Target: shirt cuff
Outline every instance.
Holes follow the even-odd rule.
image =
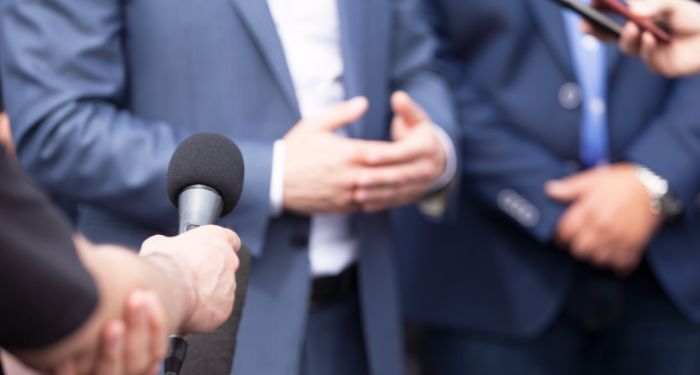
[[[283,209],[284,187],[284,174],[285,152],[285,144],[283,140],[276,140],[273,146],[273,153],[271,179],[270,190],[270,217],[279,217],[282,213]]]
[[[434,124],[433,126],[435,133],[445,152],[446,156],[446,164],[444,172],[438,179],[434,181],[429,190],[431,192],[435,192],[443,189],[454,179],[457,169],[457,157],[454,144],[451,138],[444,129]]]

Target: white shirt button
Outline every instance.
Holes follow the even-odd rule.
[[[590,110],[593,114],[598,116],[603,115],[606,111],[606,105],[605,101],[600,98],[595,98],[591,99],[590,106]]]
[[[584,49],[588,52],[595,52],[600,48],[600,44],[599,40],[591,35],[586,34],[582,37],[581,42],[582,45]]]

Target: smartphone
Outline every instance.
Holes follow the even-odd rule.
[[[619,37],[623,31],[623,26],[601,10],[592,7],[578,0],[553,0],[559,4],[577,13],[596,27],[610,34],[615,37]],[[669,33],[651,21],[634,14],[629,9],[626,5],[618,0],[599,0],[603,9],[610,11],[634,23],[642,29],[651,33],[660,41],[667,43],[671,41],[671,37]]]
[[[621,25],[612,18],[601,11],[590,6],[578,0],[553,0],[558,4],[575,12],[581,16],[595,27],[608,33],[617,38],[619,38],[623,30],[623,26]]]
[[[660,41],[667,43],[671,42],[671,35],[665,30],[650,20],[639,16],[633,13],[624,3],[619,0],[599,0],[601,5],[605,10],[609,10],[636,24],[641,29],[649,32],[655,36]]]

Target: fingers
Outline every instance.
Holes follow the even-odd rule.
[[[422,159],[418,159],[411,162],[381,167],[366,168],[359,173],[359,176],[355,184],[355,189],[361,192],[362,190],[375,188],[397,186],[420,183],[425,184],[429,184],[438,178],[441,172],[437,168],[434,163],[429,160]]]
[[[367,111],[369,104],[366,98],[362,97],[357,97],[341,103],[333,107],[319,115],[308,119],[302,122],[303,126],[312,127],[318,130],[322,130],[331,132],[344,127],[360,119]]]
[[[241,241],[239,236],[231,229],[215,225],[206,225],[194,229],[180,235],[181,236],[207,238],[214,238],[222,241],[230,248],[237,252],[241,246]],[[153,236],[145,241],[150,241],[155,242],[164,240],[163,238],[158,236]]]
[[[239,251],[242,245],[241,240],[237,233],[236,233],[232,230],[225,228],[224,229],[226,230],[226,234],[228,241],[228,242],[233,249],[237,252]]]
[[[653,18],[660,17],[664,13],[668,12],[672,10],[672,4],[665,1],[647,1],[629,0],[628,4],[632,12],[637,15],[647,18]]]
[[[163,306],[155,292],[150,291],[145,293],[145,300],[148,316],[148,325],[151,338],[151,370],[147,373],[153,373],[153,367],[157,373],[157,371],[160,365],[160,360],[166,355],[168,331],[166,323],[166,315]]]
[[[563,247],[569,247],[578,233],[585,227],[587,216],[587,209],[582,204],[575,204],[569,208],[560,219],[557,227],[556,240],[559,245]]]
[[[125,326],[123,322],[119,321],[115,321],[107,324],[103,332],[100,354],[95,367],[94,375],[124,375],[124,365],[123,360],[124,356],[125,334]]]
[[[361,210],[368,213],[372,213],[413,203],[422,197],[429,188],[430,183],[410,183],[399,185],[362,189],[355,192],[355,198],[359,205]]]
[[[126,308],[126,333],[125,331],[126,343],[125,351],[126,369],[129,374],[140,374],[145,372],[152,364],[152,346],[151,341],[156,339],[152,335],[149,324],[149,314],[147,310],[147,297],[144,291],[137,290],[131,293],[127,299]]]
[[[628,22],[624,27],[623,32],[621,35],[619,42],[619,47],[622,52],[628,55],[633,56],[639,56],[640,52],[641,35],[641,31],[639,27],[632,22]]]
[[[368,149],[365,155],[364,163],[371,166],[378,166],[405,163],[422,158],[436,158],[440,153],[442,145],[438,140],[434,130],[431,125],[426,125],[413,130],[410,135],[399,141],[376,146]]]
[[[637,251],[630,251],[630,249],[616,251],[611,255],[610,262],[613,269],[621,276],[626,276],[637,268],[641,262],[641,252]]]
[[[430,120],[428,116],[422,108],[416,103],[413,100],[408,94],[402,91],[398,91],[393,94],[391,98],[392,109],[398,118],[402,119],[405,125],[411,127],[423,122],[429,122]]]
[[[586,192],[593,182],[595,172],[591,171],[582,172],[566,178],[547,182],[545,186],[545,191],[549,197],[557,201],[566,203],[574,200]]]
[[[660,46],[659,43],[654,36],[649,32],[644,32],[640,38],[639,57],[647,63],[651,69],[659,73],[672,78],[685,73],[683,70],[674,69],[674,57],[670,57],[669,53],[663,53],[662,48],[667,48],[666,52],[669,52],[668,48],[673,48],[670,46]]]
[[[57,368],[50,372],[53,374],[56,375],[76,375],[78,374],[77,367],[75,361],[71,359],[72,360],[67,360],[61,363]]]
[[[8,155],[14,158],[14,149],[11,131],[8,116],[4,113],[0,113],[0,147],[4,147]]]

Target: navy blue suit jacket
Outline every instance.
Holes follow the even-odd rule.
[[[286,214],[271,220],[269,198],[273,145],[299,120],[300,112],[282,46],[265,0],[101,0],[41,1],[7,0],[2,2],[1,36],[4,81],[7,107],[13,122],[20,159],[29,172],[53,195],[79,204],[79,226],[92,240],[137,246],[153,232],[175,232],[177,213],[166,199],[164,183],[167,164],[177,144],[191,132],[210,131],[226,135],[236,141],[244,154],[246,175],[242,197],[235,211],[220,222],[237,230],[254,257],[234,368],[236,374],[292,374],[298,371],[310,290],[308,250],[309,218]],[[394,90],[405,90],[424,106],[435,122],[450,130],[455,124],[448,87],[432,68],[435,41],[414,0],[338,0],[346,96],[366,95],[371,104],[368,114],[351,127],[351,134],[366,139],[386,139],[389,135],[389,94]],[[355,222],[359,240],[359,279],[363,321],[370,368],[373,374],[400,374],[402,365],[398,297],[388,214],[357,215]]]
[[[563,177],[579,170],[580,109],[576,97],[576,82],[561,12],[554,2],[543,0],[429,0],[435,8],[435,23],[443,42],[441,59],[457,99],[463,139],[462,177],[457,220],[444,224],[430,223],[414,209],[403,210],[399,223],[402,244],[401,263],[404,302],[408,316],[420,321],[475,331],[520,336],[534,335],[545,328],[559,310],[571,284],[574,261],[565,250],[550,245],[556,223],[566,207],[547,198],[542,187],[547,180]],[[686,214],[680,221],[665,225],[647,248],[646,258],[669,297],[688,318],[700,323],[700,219],[696,202],[700,184],[700,77],[672,81],[651,74],[639,61],[623,57],[612,45],[608,51],[608,124],[612,162],[629,161],[644,164],[668,180],[673,192],[685,202]]]

